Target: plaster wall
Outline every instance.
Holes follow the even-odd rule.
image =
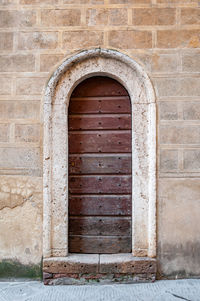
[[[79,51],[96,47],[116,49],[125,54],[140,64],[151,78],[156,93],[157,109],[157,252],[160,276],[182,277],[200,275],[200,238],[199,233],[200,187],[199,183],[200,169],[200,26],[200,14],[199,1],[195,0],[71,0],[47,0],[43,1],[33,0],[0,0],[0,259],[3,263],[17,262],[23,266],[39,265],[42,257],[42,176],[43,136],[42,97],[45,85],[52,72],[61,61]]]

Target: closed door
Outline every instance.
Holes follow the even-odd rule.
[[[107,253],[126,253],[131,252],[131,188],[131,108],[129,95],[123,86],[113,79],[106,77],[96,76],[85,80],[79,84],[73,92],[70,100],[69,111],[69,225],[69,253],[94,253],[98,254]]]

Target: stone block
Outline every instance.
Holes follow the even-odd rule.
[[[182,56],[182,67],[183,71],[190,72],[200,72],[200,54],[198,53],[192,53],[190,54],[186,54]]]
[[[54,49],[57,47],[58,41],[58,33],[56,32],[21,32],[19,34],[18,49],[22,50],[37,49]]]
[[[112,4],[150,4],[151,2],[151,0],[109,0],[109,3]]]
[[[60,61],[62,60],[63,56],[64,55],[58,54],[59,55],[55,54],[45,54],[47,55],[43,54],[45,55],[40,55],[40,71],[45,72],[49,72],[52,68],[55,65]]]
[[[66,49],[81,49],[86,47],[99,46],[103,44],[103,32],[101,31],[71,31],[69,32],[64,32],[63,35],[63,48]]]
[[[184,25],[199,25],[200,23],[200,9],[198,8],[191,8],[187,7],[189,8],[182,8],[181,11],[181,24]]]
[[[12,79],[10,78],[2,77],[4,78],[0,78],[0,95],[9,95],[11,94],[12,84]],[[0,104],[1,106],[1,102]]]
[[[163,125],[161,126],[160,127],[160,143],[163,144],[199,144],[200,142],[200,129],[198,125],[196,126],[191,126],[187,125],[183,126],[179,125]]]
[[[18,78],[16,82],[16,91],[17,95],[41,95],[42,91],[42,90],[44,87],[45,81],[46,83],[46,78],[30,78],[26,77],[28,78]]]
[[[15,141],[18,142],[39,142],[40,140],[40,125],[36,124],[16,124],[15,127]]]
[[[187,97],[194,96],[200,96],[200,78],[196,78],[187,77],[183,78],[158,78],[154,80],[155,84],[155,87],[157,91],[158,96],[162,96],[160,97],[167,96],[189,96]]]
[[[195,29],[187,30],[189,29],[184,30],[180,29],[181,30],[158,30],[157,33],[157,47],[160,48],[199,48],[200,46],[200,41],[199,37],[200,31],[199,29]]]
[[[147,274],[156,273],[156,262],[154,259],[146,258],[141,258],[133,257],[132,254],[108,254],[104,255],[100,255],[100,273],[111,274],[115,273],[124,274],[140,274],[144,273]]]
[[[169,5],[170,4],[176,5],[179,4],[183,4],[181,5],[186,4],[191,4],[189,5],[193,4],[197,4],[198,2],[198,0],[157,0],[157,3],[160,4],[160,3]]]
[[[0,50],[12,50],[13,46],[13,33],[7,32],[1,32],[0,35]]]
[[[1,28],[18,27],[31,27],[35,25],[36,23],[36,12],[31,10],[22,10],[18,11],[12,10],[1,10],[0,13],[0,26]]]
[[[186,120],[200,120],[200,102],[183,102],[182,107],[183,105],[183,119]]]
[[[1,72],[30,72],[35,71],[35,56],[31,54],[15,54],[11,55],[0,55],[0,66]]]
[[[9,140],[9,124],[0,124],[0,142],[8,142]]]
[[[156,54],[156,53],[152,55],[152,64],[151,62],[152,68],[152,72],[167,73],[177,72],[178,66],[178,55],[176,54]]]
[[[0,0],[0,5],[5,6],[3,7],[7,6],[14,5],[18,3],[18,1],[16,0]]]
[[[133,10],[132,17],[132,21],[133,25],[141,26],[145,26],[152,25],[150,26],[163,25],[171,25],[175,24],[175,16],[176,10],[173,8],[136,8],[134,9]]]
[[[187,150],[184,150],[183,161],[184,170],[193,171],[200,171],[200,150],[198,149],[191,149]]]
[[[67,257],[58,257],[54,259],[55,258],[44,259],[43,264],[43,272],[54,273],[96,273],[98,272],[99,256],[98,254],[89,254],[91,255],[85,254],[71,254]]]
[[[178,152],[179,151],[175,150],[164,149],[160,151],[160,171],[173,171],[178,169]]]
[[[12,169],[22,168],[33,169],[40,169],[41,167],[40,149],[38,148],[24,147],[3,147],[5,148],[0,148],[0,168],[5,169],[7,168]]]
[[[19,0],[20,2],[18,3],[25,5],[32,5],[39,4],[41,6],[47,4],[53,4],[51,5],[55,4],[58,4],[59,2],[59,0],[42,0],[42,3],[41,0]]]
[[[119,9],[115,8],[117,9],[88,9],[86,15],[86,21],[88,26],[95,26],[118,25],[126,25],[128,21],[128,16],[127,9]]]
[[[40,103],[36,101],[0,101],[0,113],[1,111],[0,119],[27,119],[40,120]]]
[[[43,10],[41,13],[41,22],[43,26],[51,27],[64,26],[79,26],[80,24],[81,17],[81,13],[80,9],[55,9],[51,10]]]
[[[159,116],[160,120],[177,120],[178,118],[178,109],[177,102],[171,102],[161,101],[163,102],[159,102]]]
[[[117,31],[110,31],[108,35],[109,40],[109,44],[111,47],[127,49],[147,48],[151,48],[152,46],[152,33],[149,31],[139,31],[133,30],[125,31],[119,30]]]

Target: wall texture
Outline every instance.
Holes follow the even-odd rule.
[[[200,170],[200,14],[199,1],[195,0],[38,0],[0,0],[0,261],[0,275],[5,275],[1,266],[17,264],[32,268],[40,265],[42,254],[42,126],[43,120],[41,102],[45,84],[55,66],[67,56],[83,49],[94,47],[113,48],[125,53],[142,65],[151,78],[156,92],[158,113],[157,132],[157,182],[158,186],[157,197],[157,221],[159,276],[182,277],[200,275],[200,237],[199,232],[200,188],[199,182]]]

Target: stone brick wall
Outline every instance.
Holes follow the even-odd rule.
[[[42,252],[42,116],[41,101],[45,84],[55,66],[65,57],[80,50],[93,47],[114,48],[127,54],[141,64],[150,76],[156,92],[158,113],[157,134],[157,171],[158,175],[157,222],[159,271],[162,276],[191,276],[200,274],[200,239],[199,232],[200,188],[199,184],[200,168],[200,9],[198,0],[31,0],[0,0],[0,184],[0,260],[11,261],[18,261],[23,265],[40,263]]]

